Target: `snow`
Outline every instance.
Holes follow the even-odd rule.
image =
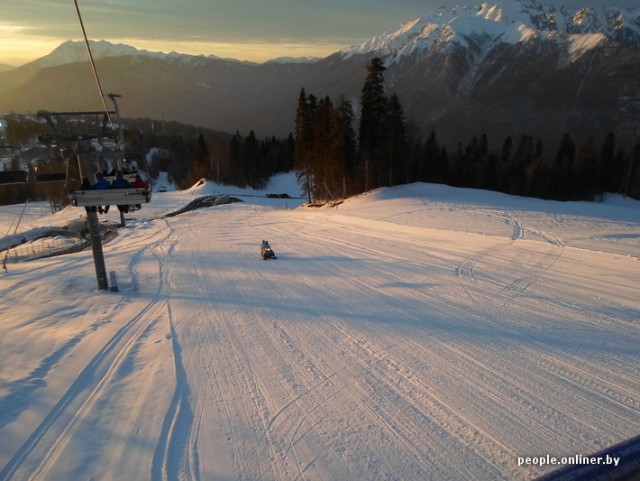
[[[580,58],[584,54],[589,52],[595,48],[600,44],[605,42],[607,38],[604,34],[586,34],[582,35],[569,35],[569,40],[568,53],[573,63]]]
[[[640,203],[612,195],[601,203],[541,201],[488,192],[419,183],[369,192],[334,207],[300,207],[301,199],[267,199],[263,193],[300,194],[288,174],[259,192],[203,183],[187,191],[156,193],[104,247],[107,270],[117,272],[119,292],[97,291],[91,251],[8,265],[0,280],[0,480],[121,479],[180,480],[389,480],[529,480],[555,467],[518,466],[518,456],[585,456],[636,435],[640,430],[640,298]],[[84,209],[68,208],[52,216],[46,204],[29,204],[19,230],[61,225],[84,216]],[[240,195],[241,202],[164,217],[202,194]],[[0,229],[7,233],[23,206],[0,206]],[[279,260],[259,259],[260,240],[269,240]],[[118,212],[113,209],[101,220],[117,224]]]
[[[499,0],[491,3],[483,3],[476,7],[457,7],[450,9],[441,6],[434,11],[361,44],[344,48],[340,53],[346,58],[360,54],[373,54],[393,57],[388,63],[412,55],[421,56],[433,50],[451,48],[452,42],[468,49],[468,38],[484,39],[490,48],[499,44],[516,45],[527,43],[536,39],[552,40],[561,43],[568,39],[568,57],[573,60],[599,45],[609,37],[615,37],[614,33],[622,28],[637,33],[640,15],[640,8],[624,9],[611,5],[581,9],[544,4],[534,0],[524,1]]]
[[[50,67],[78,62],[82,62],[87,60],[86,44],[82,41],[67,40],[48,55],[37,61],[44,67]],[[122,44],[113,44],[104,40],[98,41],[90,41],[93,57],[97,59],[100,58],[127,55],[134,55],[142,53],[130,46]]]

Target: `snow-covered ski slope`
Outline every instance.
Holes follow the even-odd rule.
[[[246,202],[213,207],[166,218],[161,216],[216,188],[205,185],[187,192],[157,193],[104,248],[107,270],[117,272],[120,292],[98,292],[91,251],[8,266],[0,276],[0,480],[222,480],[530,480],[560,466],[518,466],[519,456],[586,456],[640,433],[640,203],[612,196],[603,203],[557,203],[423,184],[415,184],[368,193],[334,208],[296,208],[300,201],[245,197]],[[51,217],[43,205],[30,205],[22,226],[57,225],[84,215],[83,209],[69,208]],[[22,207],[0,207],[0,227],[6,233]],[[259,255],[260,240],[268,239],[278,254],[278,262],[263,262]],[[119,214],[114,208],[105,218],[117,223]]]

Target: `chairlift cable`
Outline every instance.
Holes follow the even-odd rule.
[[[106,103],[105,97],[99,77],[96,66],[91,49],[82,18],[79,6],[77,0],[74,0],[74,3],[79,21],[83,34],[94,76],[99,92],[102,103],[110,125],[113,129],[113,124],[109,110]]]

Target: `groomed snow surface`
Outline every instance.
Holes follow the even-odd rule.
[[[530,480],[560,466],[518,466],[518,456],[585,456],[640,434],[640,203],[612,196],[601,203],[556,203],[426,184],[383,189],[349,200],[337,207],[298,207],[302,201],[246,196],[245,201],[164,218],[201,194],[244,192],[207,183],[186,192],[155,193],[151,203],[131,215],[116,239],[104,245],[107,271],[117,271],[119,292],[98,291],[91,251],[29,262],[8,264],[8,271],[0,274],[0,480],[149,480],[156,481],[263,480]],[[20,228],[64,224],[85,215],[83,209],[70,207],[52,216],[44,204],[28,205]],[[6,233],[23,206],[0,206],[0,227]],[[261,239],[269,240],[279,260],[265,262],[258,256]],[[267,191],[298,195],[297,188],[280,184]],[[117,223],[120,215],[114,207],[102,220]]]

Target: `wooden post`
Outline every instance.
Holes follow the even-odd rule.
[[[95,208],[87,208],[87,215],[88,225],[93,254],[98,286],[99,290],[108,290],[108,283],[100,234],[100,227],[98,217]]]

